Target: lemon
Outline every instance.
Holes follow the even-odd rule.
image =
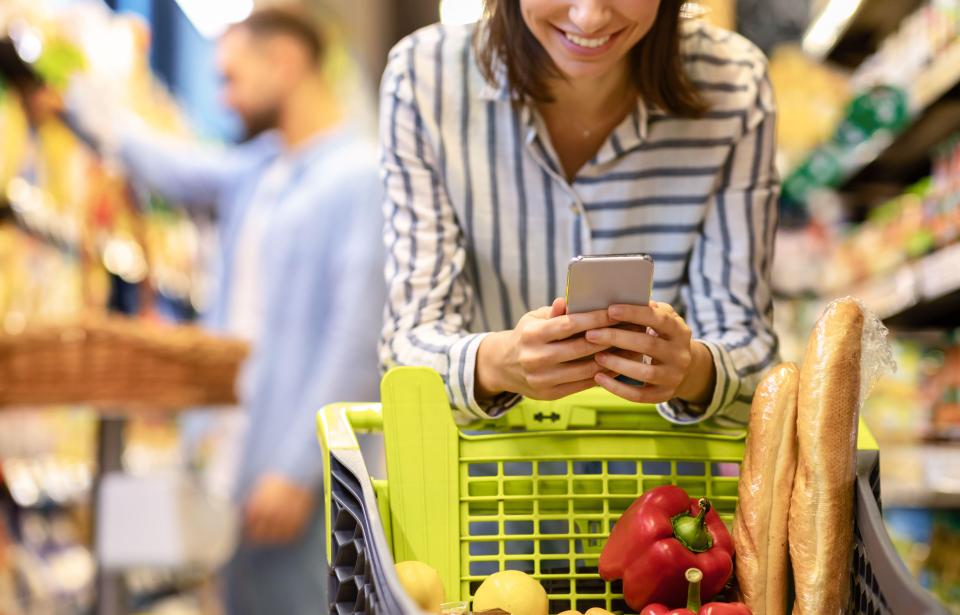
[[[444,591],[441,579],[437,571],[428,565],[418,561],[410,561],[396,563],[395,568],[401,584],[412,600],[422,609],[431,613],[440,613],[440,606],[444,601]]]
[[[473,610],[482,612],[488,610],[501,609],[513,615],[548,615],[548,600],[546,592],[539,582],[521,571],[509,570],[496,573],[487,578],[478,589],[473,599]]]

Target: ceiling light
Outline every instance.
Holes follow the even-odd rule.
[[[863,0],[830,0],[808,28],[803,38],[802,47],[807,54],[817,59],[824,59],[834,47],[861,6]]]
[[[250,15],[254,6],[253,0],[177,0],[178,5],[199,33],[206,38],[216,38],[224,32],[229,25],[242,21]]]

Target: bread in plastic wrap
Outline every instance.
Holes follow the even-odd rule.
[[[810,336],[800,374],[797,416],[798,460],[789,513],[788,534],[796,598],[793,610],[794,615],[836,615],[843,612],[848,599],[854,519],[854,490],[858,420],[860,407],[876,380],[893,365],[892,354],[886,339],[886,330],[876,316],[866,311],[859,301],[848,297],[829,303]]]
[[[740,472],[738,505],[733,528],[733,537],[736,554],[736,575],[743,600],[754,615],[786,615],[788,606],[789,561],[788,552],[788,515],[797,462],[796,420],[800,370],[794,363],[783,363],[771,369],[758,386],[752,402],[745,454]]]

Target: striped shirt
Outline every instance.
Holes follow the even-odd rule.
[[[639,102],[570,183],[565,178],[542,119],[531,104],[513,104],[506,83],[490,84],[481,77],[472,45],[475,26],[430,26],[407,37],[392,50],[381,86],[381,172],[386,188],[385,214],[386,274],[389,290],[380,354],[383,369],[395,365],[429,366],[440,372],[459,420],[498,415],[519,399],[509,393],[481,405],[473,393],[477,350],[485,332],[512,328],[524,313],[550,303],[564,291],[567,261],[578,254],[650,253],[655,260],[654,299],[672,304],[711,352],[717,373],[715,393],[705,409],[674,400],[657,407],[672,422],[689,423],[714,418],[716,423],[746,423],[752,394],[764,370],[778,360],[778,342],[772,328],[772,300],[769,281],[779,182],[774,165],[774,104],[763,54],[742,37],[695,20],[684,24],[681,47],[688,73],[711,107],[704,117],[696,120],[673,116]]]

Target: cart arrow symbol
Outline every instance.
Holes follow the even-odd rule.
[[[539,422],[543,422],[545,420],[550,420],[551,422],[555,422],[559,421],[561,417],[558,413],[554,412],[548,415],[547,415],[542,412],[538,412],[538,413],[534,415],[534,419]]]

